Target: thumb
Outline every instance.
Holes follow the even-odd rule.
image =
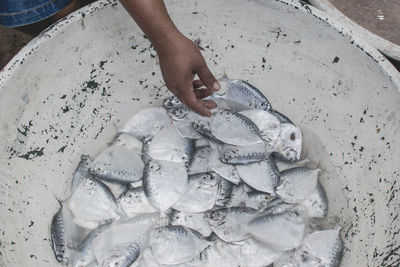
[[[207,88],[215,91],[220,89],[221,88],[220,85],[211,72],[204,61],[204,59],[202,63],[199,67],[196,72],[199,77],[199,78],[201,81]]]

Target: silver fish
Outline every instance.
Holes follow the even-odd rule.
[[[187,166],[189,165],[194,155],[195,148],[194,147],[194,141],[191,139],[183,138],[178,132],[173,125],[171,125],[160,130],[151,140],[148,145],[148,155],[153,159],[170,161],[178,163]]]
[[[271,248],[260,242],[252,238],[250,238],[241,242],[237,245],[231,245],[231,247],[237,260],[237,263],[241,266],[263,267],[273,263],[276,260],[284,253],[283,251]]]
[[[207,138],[203,137],[202,138],[196,139],[195,142],[195,147],[197,148],[205,146],[209,146],[209,142]]]
[[[143,187],[133,188],[128,190],[120,195],[117,201],[119,208],[121,208],[125,215],[129,218],[133,217],[141,213],[150,213],[158,211],[153,205],[151,205],[146,196]]]
[[[142,245],[144,244],[147,234],[147,232],[151,226],[150,224],[138,224],[130,220],[128,221],[116,222],[110,225],[108,228],[104,230],[95,237],[92,242],[92,249],[98,263],[102,264],[116,260],[126,261],[132,260],[133,254],[139,253]],[[120,249],[120,252],[116,251]]]
[[[109,227],[109,224],[104,224],[97,227],[97,228],[93,230],[85,237],[80,246],[79,249],[73,259],[72,262],[71,266],[74,267],[84,267],[90,264],[94,261],[96,261],[96,258],[93,249],[93,240],[106,229]]]
[[[90,178],[81,181],[76,190],[72,194],[68,204],[70,209],[76,218],[80,219],[84,221],[93,222],[103,222],[118,217],[117,211],[117,207],[116,202],[112,193],[106,185],[100,181],[96,179]]]
[[[138,257],[140,253],[141,247],[141,245],[136,242],[130,242],[132,243],[122,244],[115,247],[114,247],[112,251],[108,253],[108,254],[103,261],[101,265],[103,267],[129,267]]]
[[[299,247],[303,240],[305,232],[305,223],[303,218],[296,212],[287,212],[261,216],[251,221],[247,227],[248,232],[255,238],[272,248],[280,250],[290,250]]]
[[[242,80],[230,80],[225,76],[225,80],[227,84],[227,90],[225,98],[238,103],[244,105],[248,107],[267,111],[271,109],[271,105],[265,96],[256,88],[250,84]]]
[[[245,204],[246,206],[247,207],[259,210],[260,211],[262,211],[269,207],[270,202],[277,198],[276,197],[270,194],[262,192],[256,191],[252,192],[249,192],[248,194],[248,198]]]
[[[310,234],[305,238],[304,243],[304,249],[315,256],[321,259],[327,266],[332,267],[339,267],[340,263],[343,253],[343,243],[340,236],[340,228],[337,229],[320,231],[314,232]]]
[[[51,227],[51,237],[52,247],[57,261],[64,264],[68,263],[68,256],[65,232],[64,224],[64,220],[62,212],[62,206],[57,213],[54,216],[52,220]]]
[[[260,131],[261,136],[271,147],[275,144],[278,138],[280,131],[280,121],[272,114],[266,111],[262,110],[252,109],[253,110],[248,110],[240,112],[239,113],[249,118],[252,122],[256,124]]]
[[[300,206],[304,208],[307,214],[311,217],[316,217],[320,218],[326,216],[328,212],[328,200],[324,189],[318,180],[316,188],[313,193],[304,199],[300,204]]]
[[[211,120],[197,120],[192,123],[193,130],[194,129],[204,136],[205,137],[215,142],[221,142],[212,134],[211,129]]]
[[[300,128],[292,124],[286,123],[282,123],[280,129],[280,133],[278,138],[273,148],[277,151],[277,156],[282,159],[292,162],[297,161],[300,159],[302,147],[302,134]]]
[[[213,114],[211,124],[211,134],[217,139],[224,143],[235,145],[242,146],[254,144],[263,142],[260,135],[260,131],[256,125],[250,120],[245,116],[238,113],[233,113],[227,110],[219,110]]]
[[[222,145],[220,153],[220,159],[222,163],[229,164],[233,164],[240,165],[258,162],[265,160],[269,158],[271,153],[273,152],[269,146],[263,143],[254,144],[245,146],[237,146],[226,144]]]
[[[278,119],[280,123],[285,123],[294,124],[289,118],[276,110],[272,109],[269,112],[273,115]]]
[[[125,147],[129,150],[138,154],[140,154],[142,149],[142,141],[141,141],[133,136],[123,133],[119,133],[114,139],[111,143],[110,146],[121,146]]]
[[[245,206],[246,201],[248,201],[248,196],[245,185],[244,183],[241,183],[237,186],[233,186],[231,201],[231,202],[229,205],[229,207],[241,207]]]
[[[238,207],[233,207],[231,208],[225,208],[212,211],[205,213],[204,218],[206,219],[214,233],[218,234],[218,237],[227,242],[241,241],[249,237],[248,233],[246,228],[249,222],[259,215],[258,211],[250,208]]]
[[[183,265],[186,267],[227,267],[225,266],[234,267],[239,267],[239,264],[237,262],[237,256],[240,255],[235,255],[234,250],[230,247],[233,247],[228,243],[226,243],[220,240],[216,240],[209,246],[204,250],[197,256],[188,262]],[[247,266],[246,264],[242,266]]]
[[[299,203],[309,196],[313,193],[317,186],[318,179],[319,169],[311,169],[299,167],[291,169],[281,172],[281,181],[280,185],[276,188],[276,194],[284,201],[288,203]]]
[[[91,177],[91,173],[90,175],[89,170],[91,164],[93,160],[90,156],[86,155],[82,155],[79,163],[77,168],[74,173],[72,183],[72,192],[73,192],[81,181],[87,177]]]
[[[203,217],[203,214],[199,213],[187,213],[178,211],[174,211],[170,216],[171,224],[174,225],[181,225],[188,228],[198,231],[202,236],[207,237],[211,235],[212,231],[208,224]]]
[[[224,207],[228,207],[231,204],[232,198],[233,184],[230,182],[224,179],[221,179],[218,189],[218,192],[216,202],[216,206]]]
[[[203,136],[199,132],[192,127],[193,122],[197,120],[204,120],[203,117],[183,106],[174,108],[168,110],[168,113],[172,119],[172,122],[175,127],[181,135],[183,138],[198,139],[202,137]]]
[[[246,165],[238,165],[236,166],[238,173],[240,177],[245,183],[259,191],[274,194],[275,190],[279,183],[280,179],[280,175],[274,160],[271,158],[267,158],[269,159],[259,162]]]
[[[151,204],[160,209],[163,214],[178,201],[182,197],[186,190],[188,178],[186,168],[179,164],[173,162],[156,160],[152,159],[146,165],[144,170],[143,189]]]
[[[119,132],[128,134],[133,136],[137,138],[141,141],[145,140],[146,138],[154,136],[158,132],[167,125],[171,125],[172,123],[165,109],[161,107],[152,107],[140,111],[125,124]]]
[[[192,161],[189,166],[188,169],[188,175],[192,174],[206,172],[211,170],[208,166],[208,159],[212,151],[211,147],[209,146],[201,146],[196,148]]]
[[[193,258],[202,252],[205,248],[209,246],[210,242],[205,239],[200,233],[182,226],[163,226],[159,227],[154,227],[149,234],[149,242],[152,252],[158,263],[170,265],[183,263]]]
[[[209,156],[208,161],[208,166],[211,170],[215,172],[221,176],[225,179],[237,185],[238,184],[240,183],[240,178],[237,172],[236,167],[235,165],[230,164],[226,164],[220,161],[220,158],[219,153],[220,155],[219,148],[214,143],[210,143],[212,150]]]
[[[139,155],[134,151],[128,149],[127,147],[118,145],[114,145],[107,148],[97,156],[90,166],[90,173],[106,181],[122,183],[126,183],[133,182],[140,180],[142,177],[144,165]]]
[[[189,175],[187,187],[185,192],[179,200],[173,205],[173,209],[185,212],[192,213],[197,213],[206,211],[210,209],[214,206],[217,197],[218,191],[218,187],[221,178],[213,172],[207,172],[205,173],[201,173]]]
[[[163,107],[167,109],[175,108],[178,107],[183,106],[182,102],[174,95],[167,98],[163,101]]]

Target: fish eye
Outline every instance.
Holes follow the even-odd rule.
[[[296,138],[296,137],[295,133],[291,133],[290,138],[293,142]]]

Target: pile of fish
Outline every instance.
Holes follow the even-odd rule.
[[[94,158],[83,155],[73,177],[70,198],[60,202],[62,206],[52,219],[51,230],[52,243],[57,261],[69,266],[138,266],[142,267],[165,266],[224,266],[275,266],[339,266],[343,250],[339,226],[328,229],[316,225],[315,221],[322,220],[327,215],[328,204],[325,192],[318,178],[322,170],[306,168],[307,159],[300,160],[302,145],[302,132],[287,117],[272,108],[265,96],[256,88],[241,80],[230,80],[225,78],[225,92],[206,97],[218,103],[210,118],[201,116],[191,111],[174,96],[165,99],[163,107],[154,107],[142,110],[129,120],[107,148]]]

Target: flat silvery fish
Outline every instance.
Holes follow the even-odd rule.
[[[204,250],[197,256],[184,264],[185,267],[227,267],[225,266],[234,267],[239,267],[239,264],[237,262],[237,258],[231,245],[222,241],[218,240],[215,241],[208,247]],[[242,266],[247,266],[246,264]]]
[[[69,260],[70,254],[69,250],[67,246],[66,234],[65,227],[63,211],[63,205],[61,204],[62,205],[58,212],[54,215],[52,220],[51,227],[51,237],[52,247],[55,254],[56,259],[58,262],[66,264]]]
[[[154,227],[149,234],[149,245],[154,256],[158,263],[170,265],[183,263],[193,258],[202,252],[205,248],[209,246],[210,242],[205,239],[200,233],[182,226],[163,226],[159,227]]]
[[[236,166],[239,176],[245,183],[259,191],[274,194],[275,190],[279,183],[280,179],[280,175],[276,165],[272,158],[267,158],[269,159],[259,162],[246,165],[238,165]]]
[[[158,132],[151,140],[148,145],[148,154],[151,158],[159,160],[171,161],[177,163],[187,166],[189,165],[193,157],[194,153],[194,141],[191,139],[183,138],[178,132],[173,125],[165,127]]]
[[[304,208],[309,217],[324,217],[327,215],[328,211],[328,200],[324,189],[320,183],[319,180],[315,189],[313,193],[304,199],[300,204],[300,206]]]
[[[211,170],[208,166],[208,159],[212,151],[211,147],[207,145],[208,146],[204,146],[196,147],[196,148],[192,161],[189,166],[188,169],[188,175],[192,174],[206,172]]]
[[[269,102],[265,96],[256,88],[250,84],[242,80],[230,80],[225,76],[225,81],[227,84],[227,91],[225,97],[227,99],[238,103],[248,107],[263,110],[270,110],[271,106]]]
[[[182,197],[186,190],[187,186],[187,180],[188,178],[186,169],[183,165],[172,162],[151,159],[146,165],[144,170],[143,187],[145,194],[152,205],[160,209],[163,214],[178,201]]]
[[[203,138],[196,139],[195,142],[195,147],[197,148],[205,146],[209,146],[209,142],[207,138],[205,137],[201,137]]]
[[[273,148],[277,151],[277,155],[281,158],[291,162],[299,160],[301,155],[302,143],[302,136],[300,128],[292,124],[286,123],[281,123],[280,132],[279,136]]]
[[[276,188],[276,194],[284,201],[288,203],[299,203],[309,196],[313,193],[317,186],[318,179],[319,169],[311,169],[299,167],[291,169],[281,172],[281,181],[280,185]]]
[[[233,186],[231,201],[231,202],[229,205],[229,207],[234,207],[245,206],[245,204],[248,199],[248,195],[244,183],[241,183],[237,186]]]
[[[293,124],[293,123],[288,117],[281,113],[276,110],[272,109],[269,112],[273,115],[278,119],[280,123],[286,123]]]
[[[283,159],[278,156],[279,157],[274,157],[276,163],[280,172],[297,167],[306,167],[310,162],[311,161],[307,158],[298,161],[292,162],[288,162],[287,160]]]
[[[130,188],[129,184],[125,184],[112,182],[103,181],[103,182],[110,190],[115,198],[118,198],[122,193],[126,191]]]
[[[271,146],[273,146],[277,140],[280,132],[280,121],[272,114],[266,111],[262,110],[252,109],[253,110],[248,110],[240,112],[239,113],[249,118],[252,122],[256,124],[260,131],[261,137]]]
[[[128,134],[133,136],[137,138],[141,141],[143,141],[147,138],[153,136],[164,127],[168,125],[173,124],[172,123],[165,109],[161,107],[151,107],[153,108],[148,108],[140,111],[125,124],[119,132]]]
[[[123,211],[125,215],[129,218],[133,217],[141,213],[150,213],[158,211],[153,205],[151,205],[146,196],[143,187],[133,188],[128,190],[120,195],[117,201],[119,208]]]
[[[119,146],[123,146],[124,147],[130,151],[140,154],[142,149],[142,141],[141,141],[134,137],[130,135],[123,133],[121,133],[117,135],[112,142],[111,145]]]
[[[216,144],[210,143],[212,150],[208,158],[208,166],[211,170],[215,172],[225,179],[237,185],[238,184],[240,183],[240,178],[237,172],[236,167],[235,165],[230,164],[226,164],[220,161],[219,150],[219,149]]]
[[[163,107],[167,109],[175,108],[178,107],[183,106],[182,102],[174,95],[167,98],[163,101]]]
[[[94,238],[92,242],[92,249],[96,258],[97,262],[102,263],[108,258],[107,261],[111,260],[113,254],[124,260],[124,258],[130,258],[133,256],[128,254],[132,253],[135,254],[138,248],[140,252],[140,246],[143,244],[145,235],[151,226],[150,224],[137,224],[133,222],[127,221],[118,222],[111,224]],[[129,244],[131,243],[135,243],[137,244],[132,244],[134,247],[128,249],[128,251],[121,252],[121,254],[115,253],[115,249],[121,245]]]
[[[80,246],[79,249],[72,260],[72,262],[71,266],[74,267],[78,267],[87,266],[93,262],[96,262],[96,258],[93,249],[93,240],[106,229],[109,227],[109,224],[104,224],[99,226],[93,230],[85,237]]]
[[[228,207],[231,203],[232,202],[232,198],[233,184],[227,180],[223,179],[221,179],[218,189],[218,192],[216,202],[215,201],[216,206],[224,207]]]
[[[202,136],[211,140],[215,142],[221,142],[212,134],[211,129],[211,120],[207,118],[206,120],[203,119],[194,121],[192,124],[192,128],[199,132]]]
[[[142,177],[144,165],[139,155],[135,152],[122,145],[114,145],[107,148],[96,157],[92,163],[90,167],[90,173],[104,180],[112,182],[124,183],[128,183],[137,181],[141,179]]]
[[[183,106],[174,108],[168,110],[168,113],[172,119],[172,122],[175,127],[181,135],[183,138],[198,139],[204,136],[192,127],[194,121],[199,120],[205,120],[207,119]]]
[[[171,225],[179,225],[198,231],[202,236],[207,237],[211,235],[212,231],[208,224],[203,217],[203,213],[187,213],[178,211],[174,211],[170,216]]]
[[[252,238],[250,238],[241,242],[237,245],[231,245],[237,260],[237,263],[241,266],[263,267],[273,263],[276,260],[284,253],[283,251],[271,248],[260,242]]]
[[[251,192],[247,193],[248,197],[246,202],[245,203],[246,207],[252,208],[257,210],[262,211],[269,207],[269,203],[273,200],[277,198],[271,194],[266,193],[257,191],[253,191],[255,192]]]
[[[269,158],[271,153],[273,152],[269,146],[263,143],[254,144],[245,146],[236,146],[228,144],[223,144],[220,151],[220,158],[219,156],[220,161],[226,164],[231,164],[240,165],[258,162],[265,160]]]
[[[117,212],[117,206],[116,202],[112,193],[106,185],[100,181],[96,179],[92,178],[88,178],[81,181],[78,186],[72,194],[68,202],[69,207],[74,216],[79,219],[84,221],[93,222],[103,222],[118,217]]]
[[[328,266],[335,267],[339,267],[340,263],[343,253],[343,243],[340,236],[340,228],[329,230],[317,231],[310,234],[305,238],[304,243],[304,249],[308,252],[319,258]]]
[[[260,216],[250,222],[247,228],[248,231],[253,237],[269,246],[271,248],[281,250],[290,250],[299,247],[303,240],[305,232],[305,223],[303,218],[296,212],[285,212],[276,214]]]
[[[241,241],[249,237],[247,230],[247,226],[249,222],[259,215],[258,211],[250,208],[236,207],[230,208],[224,208],[212,211],[205,213],[204,217],[209,224],[214,233],[218,235],[218,237],[227,242]]]
[[[343,243],[339,233],[340,232],[340,228],[337,229],[320,231],[314,232],[308,235],[304,240],[304,249],[308,252],[321,259],[325,263],[329,266],[336,267],[340,265],[340,262],[343,255]]]
[[[217,198],[218,190],[219,183],[221,178],[213,172],[204,172],[206,173],[201,173],[189,175],[187,187],[185,192],[182,196],[172,207],[176,210],[191,213],[197,213],[207,211],[213,207]]]
[[[103,260],[101,264],[102,267],[116,267],[114,266],[123,267],[129,267],[138,257],[140,253],[141,247],[141,245],[137,242],[128,242],[130,243],[121,244],[116,246],[110,251],[107,254]]]
[[[82,180],[87,178],[88,177],[92,177],[89,171],[90,166],[93,160],[90,156],[86,155],[82,155],[79,163],[77,168],[74,173],[72,183],[72,192],[73,192],[80,182]]]
[[[259,129],[251,120],[244,116],[238,113],[233,113],[227,110],[219,110],[213,114],[211,122],[211,134],[220,141],[224,143],[235,145],[242,146],[254,144],[262,142]]]

